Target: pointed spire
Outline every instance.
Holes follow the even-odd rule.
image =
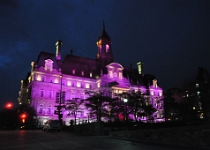
[[[105,23],[103,19],[103,32],[105,32]]]

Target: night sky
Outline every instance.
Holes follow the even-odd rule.
[[[112,49],[114,57],[114,61],[126,66],[131,66],[136,69],[136,63],[140,61],[144,61],[144,73],[154,74],[156,77],[160,86],[165,90],[172,87],[180,87],[181,83],[191,78],[196,74],[199,66],[205,68],[210,71],[210,0],[0,0],[0,81],[0,109],[8,101],[14,102],[17,106],[18,93],[20,88],[20,80],[25,79],[27,74],[31,70],[31,61],[36,61],[38,56],[41,51],[55,53],[55,43],[58,39],[63,41],[62,48],[62,58],[73,49],[73,54],[79,56],[95,59],[97,52],[96,42],[101,34],[103,19],[105,22],[105,28],[112,41]]]

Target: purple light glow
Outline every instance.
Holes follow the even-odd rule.
[[[148,87],[143,85],[142,81],[144,77],[141,70],[125,67],[118,63],[113,61],[110,38],[104,30],[97,43],[98,49],[98,55],[97,60],[94,60],[71,55],[67,55],[62,63],[61,60],[61,46],[62,42],[58,41],[56,44],[56,55],[48,53],[41,52],[37,61],[31,65],[32,67],[28,82],[26,87],[22,87],[21,91],[25,91],[22,88],[27,88],[30,99],[30,105],[36,109],[39,123],[39,126],[43,126],[44,122],[49,119],[57,119],[58,115],[53,113],[57,110],[59,96],[60,90],[65,94],[60,94],[62,99],[62,104],[65,105],[67,101],[70,101],[76,98],[80,100],[89,98],[85,93],[87,89],[91,91],[98,92],[103,91],[104,95],[114,96],[116,94],[132,91],[141,91],[141,93],[147,95],[149,103],[157,110],[153,115],[155,122],[165,121],[163,116],[164,110],[163,111],[164,106],[162,94],[162,89],[157,84],[157,80],[153,80],[152,85]],[[81,121],[96,121],[94,117],[90,118],[90,112],[86,109],[84,105],[81,105],[76,118],[78,124]],[[65,125],[70,125],[70,121],[74,120],[74,116],[69,111],[62,107],[61,112],[63,115],[62,119]],[[19,103],[23,104],[25,100],[21,96],[22,92],[19,98]],[[134,115],[129,114],[129,119],[135,119]],[[142,117],[141,121],[147,121],[148,117]],[[122,119],[123,118],[122,114],[117,115]],[[102,121],[107,121],[107,118],[102,118]],[[61,84],[60,77],[62,73],[62,82]],[[150,95],[146,94],[149,90]],[[141,65],[137,67],[140,69]]]

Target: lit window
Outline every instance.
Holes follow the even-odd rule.
[[[86,87],[85,85],[86,88],[90,88],[90,84],[86,83]]]
[[[196,83],[196,87],[199,87],[199,85],[200,84]]]
[[[154,95],[154,91],[151,91],[151,95]]]
[[[81,87],[81,83],[79,82],[78,81],[76,85],[78,86],[76,87]]]
[[[71,84],[71,81],[68,81],[67,84],[69,86],[71,86],[72,82]]]
[[[59,82],[58,78],[55,78],[55,83],[58,83]]]
[[[98,88],[100,88],[100,82],[98,82],[97,85]]]
[[[109,51],[109,46],[110,45],[106,44],[106,53],[110,52]]]
[[[197,91],[197,95],[199,96],[200,95],[200,91]]]
[[[159,95],[160,96],[162,96],[162,92],[160,90]]]
[[[90,77],[92,77],[92,72],[90,72]]]
[[[41,76],[39,75],[37,75],[37,81],[41,81]]]
[[[109,70],[110,78],[113,78],[113,73],[114,72],[110,71]]]
[[[122,79],[122,72],[119,72],[119,78]]]
[[[84,71],[81,72],[82,76],[84,76]]]

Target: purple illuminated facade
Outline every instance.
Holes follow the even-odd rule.
[[[112,96],[116,93],[119,93],[133,91],[140,91],[148,96],[149,102],[157,111],[153,114],[155,122],[159,122],[164,121],[163,96],[163,90],[157,85],[157,81],[154,77],[150,78],[143,74],[143,62],[137,62],[137,69],[130,67],[126,67],[116,62],[114,62],[112,50],[111,39],[105,30],[105,26],[103,24],[103,31],[96,43],[97,47],[97,58],[95,59],[84,58],[79,56],[74,56],[72,52],[64,57],[63,61],[61,61],[61,49],[62,41],[56,42],[56,54],[41,52],[38,57],[37,61],[31,63],[31,71],[28,75],[26,80],[21,80],[21,87],[18,100],[20,105],[23,104],[29,104],[36,109],[39,125],[42,126],[45,121],[49,119],[57,119],[58,115],[54,113],[58,104],[59,96],[62,95],[62,99],[61,103],[64,104],[67,100],[71,100],[75,98],[84,99],[88,98],[84,91],[104,92],[105,95]],[[89,113],[85,107],[86,106],[81,106],[77,116],[78,122],[90,119]],[[64,124],[69,126],[70,120],[74,120],[74,116],[69,115],[69,111],[62,108],[63,120]]]

